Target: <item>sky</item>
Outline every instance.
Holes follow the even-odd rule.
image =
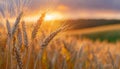
[[[73,19],[80,19],[78,18],[87,19],[120,19],[120,0],[31,0],[29,5],[26,6],[28,7],[27,10],[29,10],[24,13],[28,13],[26,15],[35,17],[39,17],[37,16],[41,14],[40,13],[47,10],[48,12],[53,14],[54,13],[58,13],[64,17],[64,18]],[[10,10],[9,8],[10,11],[13,5],[11,1],[15,1],[15,2],[18,6],[19,4],[18,5],[19,0],[10,0],[6,0],[7,1],[6,2],[10,4],[9,6]],[[3,4],[2,1],[5,1],[5,0],[1,0],[0,2],[0,6],[1,8]],[[29,2],[25,2],[30,0],[20,0],[21,1],[28,3]],[[14,13],[12,13],[14,11],[10,12],[13,14],[11,15],[14,15]],[[24,4],[23,7],[25,6]],[[29,17],[28,19],[30,19]],[[32,15],[29,15],[30,14]]]
[[[95,18],[110,19],[120,19],[120,0],[33,0],[32,5],[31,3],[32,7],[31,8],[37,11],[39,10],[39,11],[44,8],[48,8],[54,11],[57,11],[63,14],[67,17],[72,18]]]

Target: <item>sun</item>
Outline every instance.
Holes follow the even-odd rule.
[[[44,19],[46,21],[59,20],[60,20],[64,17],[59,13],[50,13],[46,14],[46,15]]]
[[[59,12],[48,12],[50,13],[46,13],[46,15],[44,19],[44,21],[50,21],[59,20],[63,20],[64,18],[63,14],[62,14]],[[23,20],[27,22],[35,22],[40,18],[41,14],[41,13],[38,15],[39,14],[35,15],[37,14],[30,16],[32,15],[28,16],[23,17]]]

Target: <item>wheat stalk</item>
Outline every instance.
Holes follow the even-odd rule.
[[[11,32],[11,27],[8,20],[6,20],[7,31],[8,31],[8,41],[7,44],[9,48],[9,54],[10,54],[10,68],[12,69],[12,47],[11,46],[13,45],[11,44],[12,43],[12,37],[11,37],[11,33],[13,33]],[[8,58],[7,58],[7,64],[8,64]],[[8,55],[8,54],[7,54]],[[7,65],[6,65],[7,66]],[[6,68],[7,68],[7,67]]]
[[[7,55],[6,65],[6,69],[7,69],[8,65],[8,56],[9,58],[8,54],[10,53],[10,47],[11,39],[10,41],[11,33],[11,28],[10,24],[8,20],[6,20],[6,25],[8,34],[6,47],[9,47],[9,52],[7,52],[6,57]]]
[[[13,49],[11,42],[12,44],[12,40],[14,36],[16,30],[21,19],[21,17],[23,13],[21,12],[17,18],[13,27],[11,31],[10,42],[9,47],[10,59],[10,68],[13,69],[12,66],[13,68],[12,63],[12,47]],[[10,31],[10,30],[9,29],[9,31]]]
[[[92,50],[92,54],[96,65],[96,69],[98,66],[98,59],[94,52]]]
[[[110,51],[108,51],[108,54],[111,60],[111,65],[112,63],[113,68],[115,68],[115,65],[114,60]]]
[[[65,58],[67,57],[63,57],[62,65],[62,69],[68,69],[68,67],[66,59]]]
[[[31,36],[32,42],[31,41],[30,46],[33,46],[34,40],[36,37],[38,31],[43,21],[44,21],[45,13],[43,13],[37,22],[37,23],[32,32],[32,38]],[[30,61],[31,51],[31,47],[29,47],[28,59],[27,60],[26,69],[28,69],[29,61]]]

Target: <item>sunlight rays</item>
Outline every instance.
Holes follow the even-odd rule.
[[[63,18],[62,14],[61,14],[57,12],[52,12],[54,13],[50,13],[46,14],[45,21],[57,20],[61,20]]]

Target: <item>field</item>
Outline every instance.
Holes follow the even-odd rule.
[[[84,29],[78,30],[80,29],[73,29],[76,27],[71,27],[71,23],[70,26],[68,23],[62,24],[55,24],[47,23],[43,22],[44,14],[40,17],[40,19],[33,25],[32,23],[31,25],[24,22],[25,21],[20,21],[22,17],[22,12],[18,17],[13,25],[10,24],[9,21],[6,21],[6,25],[1,24],[0,35],[0,69],[119,69],[120,67],[120,53],[119,55],[120,49],[120,43],[119,38],[120,40],[119,26],[118,24],[113,26],[113,24],[108,25],[99,27],[97,26],[93,28],[83,26]]]
[[[109,11],[111,7],[108,7],[110,6],[104,7],[106,5],[100,4],[100,3],[105,0],[97,1],[99,0],[95,1],[90,0],[83,8],[79,6],[79,3],[82,7],[87,1],[83,0],[69,0],[69,2],[61,0],[8,0],[0,0],[0,69],[120,69],[120,22],[119,18],[118,13],[114,12],[115,11],[119,11],[114,9],[119,4],[117,4],[117,0],[116,0],[113,11]],[[103,3],[105,4],[105,3],[112,5],[113,1],[110,1],[107,3],[107,0]],[[95,5],[89,3],[94,3],[99,1],[99,5],[95,4]],[[76,18],[81,18],[82,17],[85,19],[78,19]],[[90,5],[89,9],[86,9],[88,5],[89,7]],[[100,5],[102,5],[102,8],[100,8]],[[105,10],[103,9],[108,9],[109,10]],[[101,11],[98,10],[100,9]]]
[[[81,36],[83,37],[81,38],[89,38],[94,41],[98,39],[98,40],[102,41],[107,40],[109,42],[113,42],[113,43],[120,40],[120,31],[119,33],[120,29],[120,24],[117,24],[113,23],[115,24],[110,25],[112,24],[105,26],[107,25],[102,25],[95,27],[84,27],[80,29],[76,29],[74,31],[74,29],[66,32],[68,33],[72,32],[72,33],[68,35],[74,35],[82,37]]]

